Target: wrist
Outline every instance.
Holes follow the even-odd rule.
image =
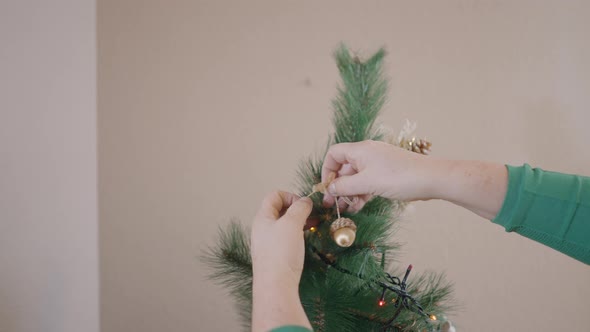
[[[439,160],[436,172],[438,179],[433,179],[433,198],[442,199],[463,207],[487,219],[491,219],[496,215],[502,204],[505,196],[507,185],[507,174],[506,167],[502,164],[480,161],[458,160]]]
[[[292,282],[287,282],[280,280],[265,278],[258,278],[254,277],[253,284],[253,297],[252,330],[257,332],[268,331],[280,326],[293,325],[312,328],[307,318],[300,300],[298,286],[293,286]]]
[[[292,273],[291,274],[285,273],[279,273],[275,271],[268,270],[263,273],[258,274],[256,273],[253,274],[253,289],[260,289],[263,293],[270,292],[283,292],[293,294],[298,294],[299,284],[299,278],[294,277]]]
[[[442,159],[437,162],[438,166],[436,176],[437,179],[434,182],[434,194],[436,199],[440,199],[457,204],[466,193],[465,178],[469,176],[466,161],[460,160],[452,160]]]
[[[449,190],[452,186],[450,179],[450,175],[457,166],[455,165],[455,161],[437,158],[428,156],[422,159],[421,169],[418,173],[422,180],[421,192],[418,194],[421,200],[439,199],[448,200],[450,199],[450,194]]]
[[[297,288],[301,277],[303,266],[303,259],[294,259],[291,254],[287,253],[279,254],[274,253],[265,256],[261,255],[254,258],[252,262],[253,272],[253,276],[255,280],[257,279],[269,284],[278,284]],[[303,252],[303,243],[301,249]]]
[[[270,305],[275,303],[280,300],[285,300],[287,299],[292,302],[299,302],[299,292],[298,287],[293,287],[292,285],[279,283],[270,283],[258,282],[255,280],[253,284],[253,296],[258,303],[266,303]]]

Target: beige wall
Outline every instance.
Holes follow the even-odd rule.
[[[581,1],[399,1],[281,1],[99,1],[99,168],[102,303],[102,325],[105,332],[142,331],[235,331],[238,325],[230,297],[204,278],[205,268],[196,258],[202,249],[213,243],[218,226],[238,215],[248,224],[265,192],[278,188],[292,189],[297,160],[322,147],[330,129],[330,102],[339,78],[330,54],[341,40],[366,55],[383,45],[388,48],[387,72],[391,79],[390,97],[381,120],[396,128],[407,118],[418,121],[420,133],[434,141],[434,155],[520,164],[526,161],[539,167],[589,175],[590,106],[590,5]],[[460,331],[586,331],[590,325],[590,267],[503,229],[448,203],[437,201],[413,204],[397,238],[406,243],[400,262],[413,263],[416,269],[444,271],[456,285],[456,296],[464,307],[452,317]]]
[[[95,1],[0,1],[0,332],[97,332],[99,328],[98,281],[96,117],[96,54]]]

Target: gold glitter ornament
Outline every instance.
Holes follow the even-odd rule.
[[[331,224],[330,229],[330,234],[333,239],[339,246],[344,247],[350,247],[354,242],[356,235],[357,226],[352,219],[346,218],[338,218]]]

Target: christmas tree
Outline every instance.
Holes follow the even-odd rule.
[[[432,273],[411,273],[412,266],[395,267],[393,258],[400,247],[391,240],[396,224],[406,204],[374,196],[358,213],[342,212],[337,206],[326,208],[322,206],[323,190],[327,183],[321,183],[321,171],[324,154],[308,159],[300,165],[298,173],[299,194],[311,197],[314,203],[312,216],[320,222],[305,232],[306,256],[299,289],[302,305],[315,331],[335,332],[350,331],[440,331],[442,326],[441,319],[451,307],[451,287],[442,274]],[[341,46],[334,55],[342,80],[337,96],[333,102],[333,121],[335,132],[329,139],[328,146],[337,143],[387,139],[382,130],[376,128],[375,121],[385,101],[387,85],[382,69],[382,62],[386,52],[382,49],[365,61],[351,55],[346,46]],[[252,285],[252,269],[249,242],[249,230],[234,220],[227,228],[221,230],[217,244],[204,255],[205,260],[214,269],[211,278],[227,288],[235,298],[244,328],[249,331],[251,317]],[[389,142],[419,153],[427,153],[430,143],[410,137],[405,133],[396,140],[389,138]]]

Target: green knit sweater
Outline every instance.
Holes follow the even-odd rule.
[[[537,168],[533,169],[526,164],[520,167],[507,166],[509,175],[508,190],[502,207],[493,222],[503,226],[509,232],[514,232],[548,246],[587,264],[590,264],[590,177],[544,171]]]
[[[507,193],[501,210],[492,222],[503,226],[509,232],[514,232],[546,245],[585,263],[590,265],[590,177],[544,171],[537,168],[533,169],[526,164],[519,167],[507,166],[509,177]],[[284,326],[272,330],[271,332],[310,332],[307,328],[295,326]]]

